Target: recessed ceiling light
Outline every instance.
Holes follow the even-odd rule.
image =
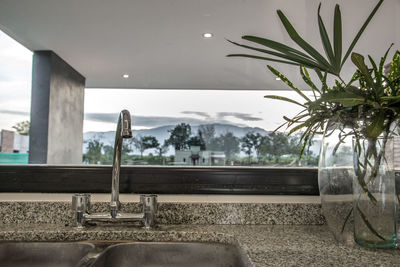
[[[123,74],[122,77],[126,79],[129,78],[129,74]]]
[[[206,38],[212,38],[213,36],[213,34],[211,33],[203,33],[203,37]]]
[[[278,77],[274,78],[278,81],[280,81],[282,79]]]

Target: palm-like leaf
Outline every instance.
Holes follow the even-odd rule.
[[[296,43],[321,65],[328,71],[330,72],[334,71],[328,61],[314,48],[310,45],[300,36],[287,18],[281,10],[278,10],[277,13],[280,19],[291,39]]]
[[[356,44],[364,31],[373,17],[384,1],[385,0],[379,0],[379,1],[362,26],[353,40],[348,49],[341,63],[341,66],[343,66],[345,62],[352,52]]]
[[[307,42],[301,37],[285,15],[281,10],[277,10],[277,14],[291,39],[305,51],[303,52],[279,42],[264,38],[253,36],[243,36],[242,39],[267,47],[272,50],[266,50],[244,45],[230,41],[232,43],[238,46],[259,52],[275,56],[281,59],[245,54],[230,54],[229,57],[244,57],[265,60],[287,64],[301,66],[319,70],[319,71],[332,74],[340,78],[340,72],[343,65],[352,52],[360,37],[377,11],[380,7],[384,0],[380,0],[372,11],[351,43],[344,57],[342,59],[342,24],[340,7],[336,4],[334,13],[333,46],[331,42],[320,13],[320,4],[318,8],[318,23],[322,44],[324,48],[327,59],[316,49]]]
[[[321,4],[320,2],[318,9],[318,22],[320,34],[323,46],[326,54],[328,58],[331,65],[334,66],[335,66],[335,55],[327,32],[323,21],[320,15],[320,12]],[[337,71],[336,68],[335,71]]]
[[[254,55],[242,54],[231,54],[227,56],[230,57],[245,57],[250,58],[263,60],[275,62],[281,63],[298,66],[301,66],[301,64],[294,62],[290,61],[286,61],[273,58],[258,56]]]
[[[258,48],[240,44],[229,40],[228,41],[238,46],[259,52],[265,53],[268,54],[291,61],[293,63],[285,62],[288,64],[297,65],[301,65],[313,68],[318,67],[316,62],[309,58],[291,52],[281,53],[275,51]],[[252,58],[256,57],[254,55],[240,54],[231,54],[227,56],[230,57],[247,57]],[[242,38],[247,38],[256,42],[257,43],[262,43],[266,40],[262,40],[262,38],[256,38],[258,37],[253,38],[250,36],[245,36]],[[270,58],[258,58],[260,59],[274,61],[276,61]]]
[[[335,62],[334,64],[336,69],[340,70],[341,66],[342,54],[342,26],[341,13],[339,5],[335,5],[334,24],[334,44]]]

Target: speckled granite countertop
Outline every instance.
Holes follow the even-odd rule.
[[[357,247],[351,247],[337,244],[327,229],[325,225],[191,225],[159,225],[156,229],[146,230],[133,226],[92,226],[82,230],[76,230],[71,227],[57,224],[0,225],[0,240],[5,241],[71,241],[94,240],[124,240],[147,241],[189,241],[216,242],[238,244],[246,251],[255,266],[400,266],[400,250],[374,250]]]
[[[255,225],[266,224],[307,225],[324,224],[325,220],[321,213],[321,208],[320,204],[310,203],[305,204],[295,203],[168,203],[164,202],[158,204],[158,210],[156,218],[157,223],[166,225],[173,224],[198,224],[203,225],[250,224]],[[73,221],[74,215],[71,208],[71,202],[42,202],[0,202],[0,224],[10,224],[29,223],[33,224],[40,223],[65,224]],[[121,210],[130,213],[140,212],[140,205],[136,202],[130,202],[128,203],[122,203]],[[109,202],[91,203],[91,212],[109,212]]]
[[[312,201],[301,203],[291,202],[230,203],[160,202],[156,220],[159,225],[153,230],[144,230],[138,226],[126,225],[89,226],[82,230],[77,230],[68,225],[73,224],[74,218],[70,201],[20,201],[0,201],[0,241],[82,241],[97,240],[168,241],[180,241],[219,242],[239,245],[248,255],[255,266],[400,266],[400,250],[372,250],[356,246],[352,247],[338,244],[328,230],[318,202]],[[141,209],[136,201],[123,203],[122,208],[125,212],[137,212]],[[108,202],[94,202],[91,208],[92,212],[106,212],[108,208]]]

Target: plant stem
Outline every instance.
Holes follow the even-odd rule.
[[[339,76],[341,75],[336,76],[338,77],[342,84],[342,85],[346,86],[346,82]]]
[[[386,145],[389,135],[389,131],[385,131],[380,145],[380,149],[378,154],[375,153],[376,147],[379,144],[377,139],[373,138],[366,139],[368,143],[367,150],[363,153],[361,150],[357,157],[364,156],[364,162],[363,171],[360,171],[361,163],[357,160],[357,168],[356,175],[360,185],[369,198],[373,204],[377,205],[377,199],[369,192],[368,185],[377,177],[379,170],[379,166],[386,149]],[[385,240],[374,228],[372,224],[369,221],[367,217],[361,210],[359,206],[360,199],[362,194],[359,194],[358,198],[355,202],[356,207],[355,207],[360,214],[360,217],[371,232],[380,239]],[[371,169],[369,180],[365,183],[365,177],[368,172],[368,168],[372,168]],[[369,159],[370,155],[374,161],[372,165]],[[357,145],[361,141],[356,137]],[[347,218],[342,228],[344,229],[344,226],[347,221]],[[356,147],[361,148],[361,146],[359,145]]]
[[[341,233],[343,233],[346,225],[353,211],[353,206],[349,211],[349,213],[348,213],[342,226]]]

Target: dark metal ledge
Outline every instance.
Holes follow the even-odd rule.
[[[316,168],[264,168],[242,167],[160,167],[122,166],[120,176],[120,193],[187,194],[264,194],[277,195],[281,194],[288,195],[319,195],[317,173]],[[40,165],[5,165],[0,167],[0,192],[27,192],[60,193],[86,192],[95,193],[109,193],[111,186],[111,166],[62,166]]]

